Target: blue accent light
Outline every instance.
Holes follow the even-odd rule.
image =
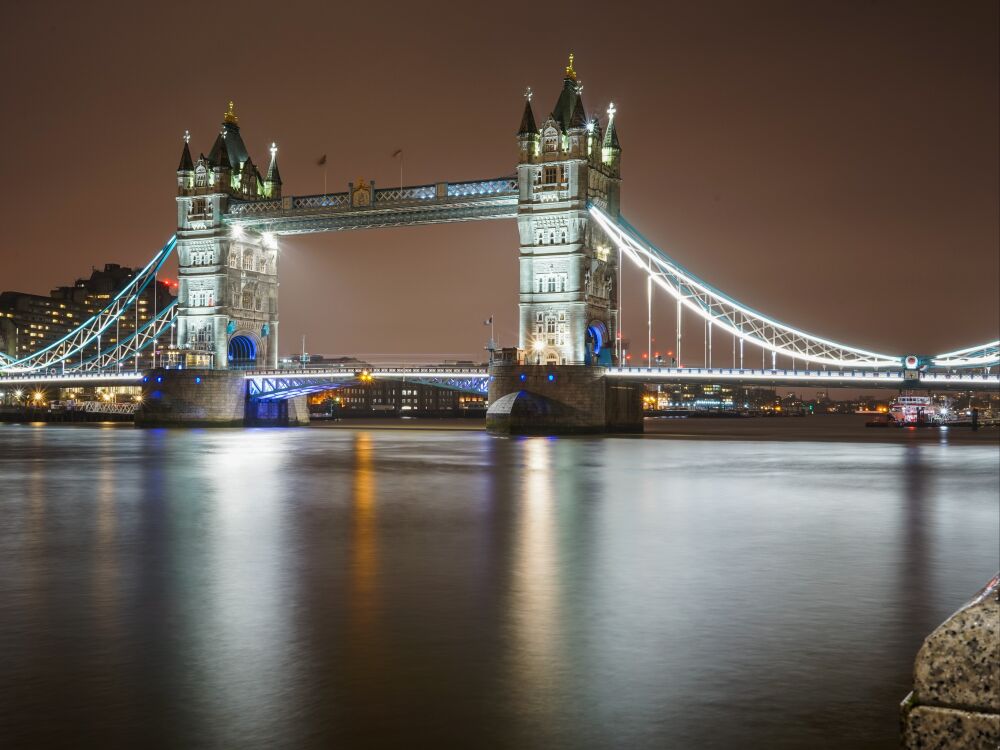
[[[526,379],[526,375],[525,373],[521,373],[519,376],[520,381],[524,382]]]
[[[201,383],[201,379],[200,376],[196,376],[195,378],[195,382],[196,384],[200,384]]]
[[[553,382],[555,379],[555,375],[551,373],[549,375],[548,373],[547,379],[551,382]]]
[[[143,376],[142,381],[144,383],[148,382],[148,376]]]
[[[156,378],[156,382],[158,383],[162,383],[163,379],[162,376],[157,376]]]

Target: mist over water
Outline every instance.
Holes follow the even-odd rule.
[[[998,569],[1000,457],[995,440],[976,444],[809,441],[613,437],[497,439],[478,431],[357,429],[169,431],[111,427],[0,425],[0,734],[6,746],[242,748],[342,747],[665,748],[897,748],[898,705],[908,690],[913,659],[923,638],[986,582]]]

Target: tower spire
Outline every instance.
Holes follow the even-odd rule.
[[[533,115],[533,111],[531,105],[531,100],[533,92],[530,86],[525,90],[525,105],[519,130],[517,136],[530,136],[535,135],[539,132]]]
[[[226,111],[224,114],[224,123],[234,125],[238,124],[238,117],[236,114],[234,106],[234,101],[230,100]]]
[[[183,137],[184,143],[182,153],[177,171],[193,171],[194,167],[192,158],[189,147],[190,133],[186,130]]]
[[[574,53],[570,52],[567,66],[565,68],[565,77],[574,81],[578,78],[574,67]]]
[[[266,178],[266,186],[268,190],[269,197],[274,198],[280,197],[280,193],[282,181],[278,167],[277,156],[278,149],[276,143],[272,142],[269,150],[271,155],[271,159]]]

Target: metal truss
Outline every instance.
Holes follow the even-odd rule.
[[[159,250],[149,262],[123,289],[119,291],[106,307],[59,340],[28,356],[14,361],[0,364],[0,373],[8,374],[33,372],[58,369],[64,372],[70,372],[85,366],[87,361],[82,358],[87,348],[95,348],[100,351],[102,335],[136,304],[141,294],[154,280],[157,273],[176,247],[176,234]]]
[[[175,325],[178,299],[175,299],[154,317],[142,325],[137,332],[133,333],[113,346],[71,368],[67,366],[67,371],[79,372],[86,371],[101,371],[121,368],[123,364],[133,363],[138,368],[138,355],[149,347]]]
[[[336,378],[327,373],[322,375],[297,374],[260,376],[247,375],[247,394],[251,400],[258,401],[284,400],[353,384],[361,381],[360,374],[352,372]]]
[[[88,413],[134,415],[136,411],[138,404],[134,402],[126,403],[95,401],[84,402],[84,411]]]
[[[292,371],[246,372],[247,392],[250,399],[257,401],[282,400],[378,379],[429,385],[480,395],[487,393],[489,376],[486,368],[428,367],[382,367],[359,371],[347,369],[312,371]]]
[[[650,243],[623,218],[614,219],[592,204],[588,210],[608,237],[623,254],[649,275],[653,282],[673,296],[681,304],[719,328],[746,342],[772,352],[807,362],[840,367],[902,367],[903,360],[901,356],[868,351],[838,343],[804,332],[766,316],[742,304],[714,288],[684,268]]]
[[[939,367],[952,368],[962,368],[979,367],[990,368],[1000,364],[1000,340],[934,356],[930,360],[932,365]]]
[[[518,181],[514,176],[489,180],[376,189],[369,205],[353,206],[350,193],[286,197],[281,200],[233,202],[224,218],[228,224],[269,231],[279,235],[455,222],[517,217]]]

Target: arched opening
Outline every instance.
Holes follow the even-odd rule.
[[[249,369],[256,366],[257,354],[257,343],[251,336],[240,334],[233,337],[230,341],[228,347],[228,367],[231,369]]]
[[[586,340],[590,364],[612,365],[612,353],[610,348],[609,333],[605,324],[600,321],[594,321],[588,327],[586,335]]]

